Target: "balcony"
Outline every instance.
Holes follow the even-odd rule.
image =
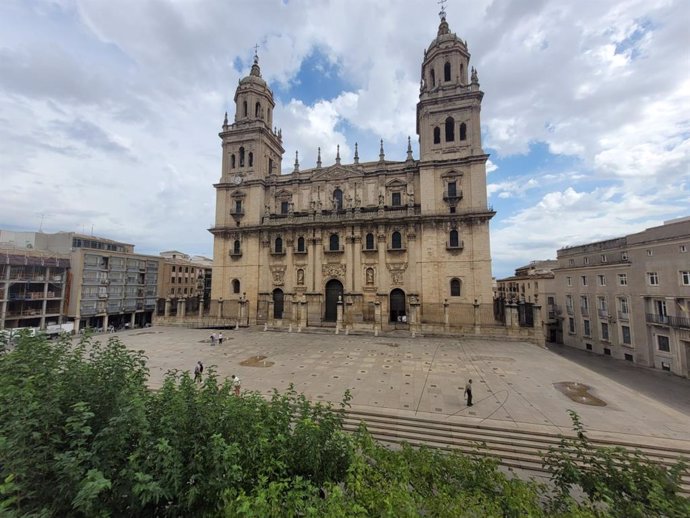
[[[609,318],[609,314],[607,309],[600,309],[602,308],[598,309],[598,315],[600,319],[607,319]]]
[[[274,256],[281,256],[286,255],[286,253],[285,249],[277,250],[273,250],[275,249],[271,250],[270,254]]]
[[[624,321],[629,321],[629,313],[627,312],[618,311],[617,313],[618,317],[619,320]]]
[[[344,246],[340,246],[340,247],[336,249],[332,249],[329,247],[324,247],[324,253],[327,254],[339,254],[344,253]]]
[[[447,202],[454,203],[456,203],[463,198],[463,195],[462,190],[457,190],[454,192],[449,192],[448,190],[444,190],[443,196],[443,200]]]
[[[679,328],[690,329],[690,318],[686,317],[672,316],[646,313],[646,322],[649,323],[665,325],[670,327]]]
[[[667,315],[663,315],[650,313],[646,313],[646,322],[649,323],[660,324],[665,325],[669,325],[669,318]]]
[[[568,315],[574,315],[574,308],[571,306],[566,306],[566,310]]]
[[[669,325],[673,327],[680,328],[690,329],[690,318],[688,317],[669,316]]]
[[[457,244],[458,245],[451,245],[448,241],[446,244],[446,249],[450,251],[456,251],[463,250],[464,248],[464,241],[460,240]]]
[[[581,307],[580,310],[582,316],[584,317],[588,317],[589,315],[589,311],[587,307]]]
[[[234,249],[230,251],[229,256],[232,258],[238,258],[242,257],[242,251],[240,250],[234,250]]]

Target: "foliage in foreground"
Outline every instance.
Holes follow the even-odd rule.
[[[202,517],[363,516],[478,516],[564,516],[577,517],[634,516],[689,516],[690,505],[676,493],[683,465],[667,471],[650,463],[642,456],[591,447],[576,415],[574,421],[579,438],[565,441],[544,460],[554,477],[551,487],[507,477],[499,471],[496,460],[407,446],[393,452],[375,443],[363,427],[353,436],[342,431],[342,410],[350,400],[347,393],[340,410],[307,401],[291,389],[266,400],[254,393],[235,398],[229,383],[219,381],[212,370],[201,386],[195,384],[188,373],[169,372],[160,391],[147,390],[148,372],[143,354],[130,351],[114,338],[104,345],[87,337],[77,345],[24,336],[11,353],[0,355],[0,515],[9,517],[194,516]],[[574,488],[586,494],[578,503],[571,496]]]

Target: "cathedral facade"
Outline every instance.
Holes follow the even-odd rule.
[[[315,169],[300,169],[297,159],[292,173],[280,174],[283,156],[282,133],[273,129],[274,96],[262,77],[256,56],[250,74],[240,80],[236,92],[234,121],[225,120],[219,135],[222,141],[222,175],[215,187],[217,195],[214,234],[214,249],[211,315],[243,325],[262,324],[287,327],[336,326],[336,330],[365,329],[372,330],[409,329],[413,332],[476,332],[493,323],[489,222],[494,213],[487,203],[485,155],[481,145],[480,110],[483,96],[475,69],[470,69],[467,43],[451,32],[443,16],[436,36],[424,53],[416,118],[420,157],[415,160],[409,140],[406,161],[386,161],[382,142],[378,160],[360,162],[356,147],[353,163],[342,163],[339,153],[331,166],[322,164],[320,152]]]

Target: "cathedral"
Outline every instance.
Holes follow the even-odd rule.
[[[322,164],[320,150],[315,168],[301,169],[296,159],[293,172],[281,175],[283,154],[282,132],[273,129],[274,96],[262,76],[256,55],[249,75],[240,80],[234,97],[235,113],[231,123],[226,115],[220,134],[222,142],[222,172],[216,188],[213,271],[210,314],[243,325],[262,325],[300,330],[305,327],[335,327],[335,332],[355,330],[384,331],[403,328],[413,333],[477,333],[494,324],[489,229],[489,222],[495,213],[487,204],[486,156],[481,145],[480,109],[483,96],[465,41],[451,32],[443,12],[437,35],[424,52],[416,119],[420,156],[415,159],[409,138],[406,161],[386,161],[382,141],[378,161],[360,161],[356,144],[353,163],[342,163],[338,151],[334,164]]]

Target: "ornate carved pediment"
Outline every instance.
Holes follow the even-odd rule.
[[[406,182],[402,181],[401,179],[395,178],[386,183],[386,187],[390,189],[393,188],[402,188],[406,186]]]
[[[312,181],[323,180],[345,180],[354,177],[362,177],[363,175],[360,169],[353,166],[334,165],[317,171],[312,174],[311,179]]]
[[[391,283],[394,285],[402,285],[404,280],[404,274],[407,268],[407,263],[387,263],[386,265],[389,271],[391,278]]]
[[[322,264],[322,274],[324,278],[337,278],[342,281],[345,279],[346,265],[340,264]]]
[[[272,276],[273,280],[273,284],[277,286],[282,286],[284,283],[284,275],[286,267],[284,266],[271,266],[270,269]]]

